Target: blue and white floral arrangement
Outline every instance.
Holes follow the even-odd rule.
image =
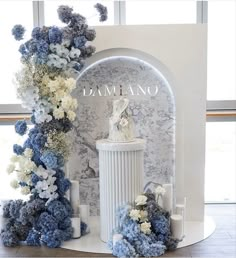
[[[134,205],[126,205],[119,207],[117,213],[118,227],[114,231],[111,239],[108,243],[108,245],[114,255],[118,257],[139,257],[137,256],[150,257],[159,256],[164,254],[166,250],[172,250],[176,249],[178,244],[182,239],[177,239],[172,236],[170,224],[170,213],[159,206],[158,201],[155,194],[151,193],[147,193],[137,196]],[[158,187],[159,196],[163,191],[163,187]]]
[[[95,30],[88,27],[86,18],[79,14],[73,12],[73,9],[67,6],[59,6],[58,11],[59,19],[67,26],[60,28],[55,26],[49,27],[36,27],[32,30],[31,39],[20,45],[22,69],[16,74],[17,92],[18,96],[22,101],[22,105],[32,112],[31,121],[34,126],[29,131],[26,121],[18,121],[15,126],[16,133],[22,136],[28,135],[22,146],[15,144],[13,148],[14,153],[7,171],[16,178],[11,182],[12,187],[21,189],[21,193],[30,196],[28,201],[14,200],[7,202],[3,208],[3,215],[7,221],[5,226],[1,233],[2,242],[6,246],[17,246],[23,241],[28,245],[38,246],[43,245],[54,248],[60,246],[63,241],[71,239],[73,234],[73,229],[71,225],[71,219],[73,212],[70,202],[64,197],[70,186],[70,180],[65,177],[64,166],[69,156],[71,147],[70,138],[68,134],[72,128],[72,123],[76,117],[77,100],[70,95],[76,86],[75,77],[83,67],[85,59],[91,56],[95,51],[95,47],[89,44],[96,36]],[[15,25],[12,32],[16,40],[23,40],[25,28],[21,25]],[[107,8],[99,4],[94,5],[100,16],[100,21],[105,21],[107,17]],[[86,225],[82,223],[82,236],[86,229]]]

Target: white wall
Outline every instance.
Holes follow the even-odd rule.
[[[187,220],[203,220],[204,212],[204,178],[205,156],[205,129],[206,107],[206,83],[207,61],[206,55],[207,43],[207,29],[206,25],[197,25],[158,25],[128,26],[96,27],[97,37],[94,43],[98,51],[113,48],[127,48],[139,50],[151,55],[156,58],[164,64],[172,74],[172,78],[169,77],[170,81],[176,100],[176,182],[177,202],[182,201],[183,197],[187,196]],[[163,67],[163,73],[165,74],[165,70]]]

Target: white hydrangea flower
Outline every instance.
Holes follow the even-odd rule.
[[[27,186],[25,186],[21,188],[21,193],[24,195],[28,195],[30,192],[30,188]]]
[[[10,159],[11,162],[13,163],[17,162],[19,158],[18,155],[15,154],[14,153]]]
[[[32,149],[28,148],[26,148],[24,152],[24,156],[30,159],[31,157],[32,159],[33,153]]]
[[[76,117],[76,113],[70,110],[67,112],[67,116],[69,120],[73,122],[74,121]]]
[[[58,81],[56,80],[51,80],[47,85],[47,86],[50,90],[52,92],[56,92],[58,90],[59,86]]]
[[[143,222],[142,224],[141,222],[140,229],[144,234],[150,234],[151,232],[151,223],[149,222]]]
[[[58,119],[64,118],[64,110],[60,107],[55,109],[54,108],[53,115],[56,119]]]
[[[136,205],[145,205],[147,202],[147,197],[144,195],[141,195],[137,196],[137,197],[135,201]]]
[[[72,104],[73,100],[71,96],[69,95],[65,95],[61,100],[61,104],[62,108],[66,111],[71,109]]]
[[[155,193],[158,195],[164,195],[166,191],[164,187],[160,186],[157,186],[156,190],[155,188]]]
[[[65,87],[69,90],[67,91],[72,92],[72,90],[76,88],[76,80],[72,78],[70,78],[65,81]]]
[[[28,175],[27,177],[26,173],[22,172],[18,172],[17,175],[17,179],[22,182],[26,182],[28,179]]]
[[[10,186],[15,189],[17,189],[19,186],[19,184],[17,180],[15,179],[14,179],[10,182]]]
[[[9,174],[13,173],[15,169],[15,165],[11,163],[11,164],[8,165],[7,170],[8,175]]]
[[[129,214],[130,218],[135,221],[136,221],[140,220],[138,219],[141,218],[140,211],[136,209],[132,209]]]
[[[26,172],[27,173],[31,173],[32,170],[33,172],[36,168],[37,167],[35,163],[32,161],[28,159],[26,159],[24,163],[24,169]]]

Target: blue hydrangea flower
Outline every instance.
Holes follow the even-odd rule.
[[[70,179],[65,178],[60,178],[56,180],[56,184],[58,188],[57,191],[60,196],[63,196],[69,189],[71,185],[71,184],[69,180]]]
[[[61,44],[62,40],[62,34],[61,30],[57,27],[53,26],[55,27],[50,28],[49,31],[49,42],[55,44]]]
[[[64,205],[68,213],[68,216],[71,217],[73,213],[73,210],[70,202],[67,198],[63,197],[59,198],[59,199]]]
[[[136,257],[137,255],[135,250],[133,246],[125,239],[120,239],[122,240],[117,241],[115,245],[113,247],[112,253],[114,256],[121,257]]]
[[[99,14],[100,18],[99,17],[100,22],[103,22],[107,20],[108,16],[108,14],[107,7],[106,7],[99,3],[98,3],[93,7],[95,7]]]
[[[23,151],[24,153],[24,148],[21,148],[23,147],[17,144],[14,144],[13,147],[13,152],[18,155],[22,155]]]
[[[38,224],[38,226],[45,235],[47,232],[56,230],[58,227],[58,223],[56,219],[51,215],[47,212],[44,212],[40,214],[37,224]]]
[[[48,59],[49,47],[48,43],[45,40],[41,39],[37,41],[37,49],[35,62],[39,64],[44,64],[46,63]]]
[[[65,229],[66,230],[61,231],[62,236],[62,240],[64,241],[68,241],[69,240],[73,237],[73,233],[74,231],[72,227],[71,226]]]
[[[85,36],[78,36],[80,37],[75,37],[74,40],[74,45],[76,48],[80,48],[84,46],[86,44],[87,40]]]
[[[19,243],[19,239],[16,234],[15,232],[7,231],[3,232],[1,234],[2,241],[4,245],[4,246],[9,247],[14,247],[18,245]]]
[[[51,248],[56,248],[60,246],[63,239],[63,232],[61,230],[57,229],[53,231],[48,231],[43,234],[41,238],[42,242],[47,246]]]
[[[47,136],[41,133],[38,133],[31,136],[31,143],[34,149],[38,151],[40,151],[44,146],[47,140]]]
[[[71,227],[72,224],[71,221],[70,217],[66,217],[64,220],[59,223],[59,229],[64,230],[70,227]]]
[[[63,5],[59,6],[57,10],[59,19],[64,23],[68,24],[70,21],[72,16],[73,8]]]
[[[52,151],[46,151],[42,154],[41,159],[41,160],[45,165],[46,167],[52,169],[56,169],[62,167],[64,165],[64,161],[63,157],[59,154],[57,154]]]
[[[87,234],[87,232],[88,226],[85,222],[81,221],[81,236],[83,236]]]
[[[59,222],[64,220],[67,216],[68,218],[68,212],[66,208],[60,201],[56,200],[55,200],[51,202],[50,202],[48,206],[47,207],[48,212]]]
[[[23,146],[24,151],[27,147],[28,148],[32,149],[32,146],[30,138],[27,138],[23,145]]]
[[[18,24],[16,25],[12,28],[12,34],[17,41],[18,39],[18,41],[23,39],[24,33],[25,33],[25,29],[22,25]]]
[[[157,218],[152,220],[151,222],[153,230],[157,235],[160,234],[165,235],[169,233],[170,229],[170,224],[169,220],[164,216],[162,215],[158,217]]]
[[[27,245],[32,246],[39,246],[41,245],[40,241],[41,235],[41,233],[33,228],[32,228],[29,233],[26,239],[26,241]]]
[[[27,125],[25,120],[21,120],[17,121],[15,125],[15,129],[16,133],[17,133],[22,136],[23,135],[26,133],[27,129]]]
[[[31,177],[31,181],[33,185],[36,185],[38,181],[41,181],[41,178],[34,173],[32,173]]]
[[[95,39],[96,35],[96,31],[93,29],[87,29],[85,33],[85,36],[88,41],[93,41]]]

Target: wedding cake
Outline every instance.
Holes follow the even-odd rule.
[[[134,127],[133,120],[129,113],[128,112],[129,99],[125,97],[121,97],[120,99],[116,100],[113,101],[113,113],[109,120],[109,136],[108,140],[114,142],[126,142],[133,141],[134,139]]]

